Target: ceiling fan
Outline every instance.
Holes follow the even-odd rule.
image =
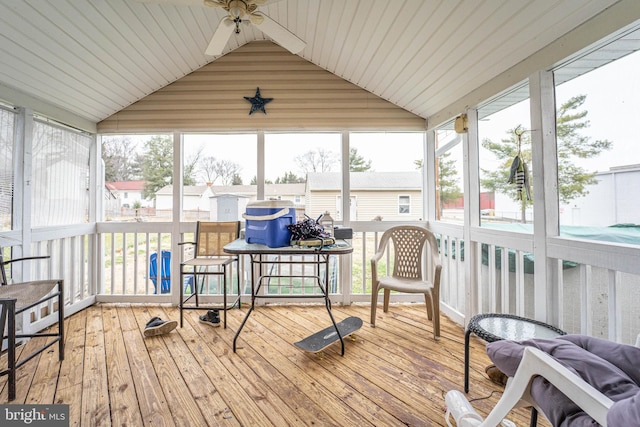
[[[148,3],[159,3],[179,5],[202,5],[212,7],[220,7],[228,13],[220,22],[205,52],[206,55],[214,56],[222,53],[232,33],[240,34],[241,30],[241,24],[254,25],[274,41],[286,49],[295,54],[304,49],[306,43],[294,34],[262,12],[257,10],[259,6],[267,4],[270,0],[137,0]]]
[[[228,12],[228,16],[221,21],[212,38],[205,52],[208,55],[219,55],[224,48],[232,32],[240,33],[240,23],[251,23],[276,42],[294,54],[299,52],[306,46],[305,42],[263,13],[257,10],[258,6],[266,4],[268,0],[204,0],[205,6],[221,7]]]

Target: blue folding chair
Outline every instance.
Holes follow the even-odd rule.
[[[160,294],[170,293],[170,273],[171,251],[161,250],[160,277]],[[150,255],[150,267],[149,275],[154,287],[154,294],[158,294],[158,255],[156,251]]]
[[[170,293],[171,289],[171,252],[167,250],[162,250],[161,253],[160,287],[160,293],[163,294]],[[158,273],[158,254],[155,252],[150,255],[149,277],[154,285],[154,294],[158,293],[157,289]],[[193,292],[194,277],[190,275],[184,277],[184,288],[185,294],[189,288],[192,294]]]

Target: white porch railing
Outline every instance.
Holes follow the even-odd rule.
[[[555,283],[543,292],[547,295],[546,313],[550,319],[557,318],[556,326],[570,333],[578,333],[601,337],[620,342],[633,344],[640,329],[640,265],[640,248],[636,246],[558,237],[548,238],[547,251],[549,257],[545,260],[533,260],[534,236],[530,234],[516,233],[486,228],[475,228],[470,233],[472,241],[468,244],[463,241],[463,227],[449,224],[435,223],[429,227],[440,236],[443,265],[441,300],[445,312],[455,319],[459,317],[468,319],[474,314],[488,312],[509,313],[531,318],[535,317],[536,302],[535,293],[544,291],[536,288],[534,277],[534,262],[546,262],[551,264]],[[465,262],[476,262],[478,277],[469,277],[465,286]],[[472,302],[465,299],[472,293],[468,289],[476,287],[475,298]],[[476,258],[471,260],[465,257],[465,253],[476,253]],[[475,251],[468,251],[473,244]]]
[[[172,285],[170,293],[159,293],[161,277],[160,262],[155,286],[149,273],[150,255],[164,250],[180,254],[171,258],[171,279],[174,284],[178,274],[182,248],[177,242],[190,239],[196,223],[180,223],[180,231],[174,238],[172,223],[112,223],[32,230],[29,255],[52,255],[47,268],[33,266],[26,270],[12,272],[14,279],[61,277],[65,280],[66,313],[70,314],[96,302],[177,303],[177,288]],[[640,262],[640,247],[557,237],[550,239],[547,245],[548,260],[556,273],[557,283],[548,294],[547,310],[552,318],[559,319],[557,326],[571,333],[583,333],[632,344],[640,329]],[[429,226],[438,236],[443,267],[441,287],[441,312],[462,324],[474,314],[482,312],[510,313],[530,317],[535,317],[536,291],[532,265],[533,235],[481,228],[472,230],[470,244],[463,240],[463,226],[435,223]],[[333,302],[339,303],[370,302],[370,262],[382,232],[395,223],[379,222],[354,222],[353,254],[340,257],[332,266],[330,288]],[[35,330],[47,325],[47,313],[55,313],[56,307],[35,309],[24,327]],[[0,246],[21,249],[21,232],[2,232],[0,236]],[[240,260],[240,284],[243,293],[248,294],[248,260]],[[420,301],[420,296],[395,294],[394,301]],[[477,277],[466,277],[467,262],[475,262]],[[212,299],[221,298],[218,285],[211,288]],[[269,289],[269,292],[294,292],[286,287]],[[288,287],[292,289],[297,285],[291,280]],[[474,301],[468,301],[470,295],[474,295]],[[468,254],[475,254],[473,261]]]

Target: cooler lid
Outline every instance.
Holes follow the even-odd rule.
[[[247,208],[277,208],[294,207],[293,201],[289,200],[262,200],[258,201],[252,201],[247,203]]]

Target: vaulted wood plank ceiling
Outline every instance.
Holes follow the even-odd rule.
[[[259,9],[305,41],[306,45],[299,56],[425,119],[526,58],[617,2],[611,0],[273,0]],[[95,123],[216,59],[203,53],[224,13],[223,9],[200,6],[200,0],[172,0],[183,5],[149,3],[137,0],[0,0],[0,99],[5,88],[18,90]],[[223,55],[251,41],[270,39],[254,26],[243,26],[240,34],[232,34]]]

